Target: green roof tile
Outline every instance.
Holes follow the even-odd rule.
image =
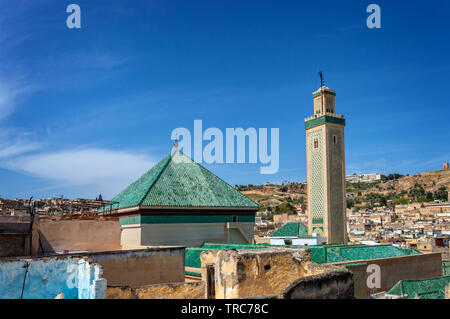
[[[192,160],[179,151],[177,151],[167,156],[131,185],[111,200],[118,203],[112,205],[112,209],[119,209],[131,207],[158,207],[185,208],[189,207],[196,208],[249,208],[254,209],[258,208],[258,204],[254,202],[236,189],[219,178],[202,166]],[[104,209],[109,209],[109,206]]]
[[[416,280],[403,280],[399,281],[396,285],[387,292],[388,295],[399,295],[397,296],[407,295],[411,299],[416,298],[416,295],[420,299],[445,299],[445,289],[450,283],[450,276],[444,276],[442,277],[432,278],[428,279]]]
[[[399,248],[388,244],[389,245],[376,245],[372,246],[358,245],[352,245],[337,247],[333,247],[328,249],[328,262],[348,261],[357,260],[366,260],[383,258],[403,256],[411,255],[416,253],[415,251],[404,249]],[[333,253],[343,258],[345,260],[332,260],[334,255],[329,253]]]
[[[303,224],[299,222],[287,222],[287,223],[270,235],[270,237],[311,237],[308,233],[308,228]]]

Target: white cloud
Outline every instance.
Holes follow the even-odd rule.
[[[40,144],[31,142],[30,143],[26,142],[17,142],[17,143],[5,146],[0,146],[0,159],[2,158],[6,158],[11,157],[30,152],[36,150],[40,148]]]
[[[152,159],[144,155],[136,154],[120,151],[114,151],[102,149],[81,149],[50,153],[44,153],[19,157],[8,161],[5,164],[6,168],[24,172],[35,176],[52,180],[52,181],[61,183],[65,186],[85,186],[95,194],[100,193],[106,198],[110,198],[117,194],[122,190],[152,167],[155,163]]]

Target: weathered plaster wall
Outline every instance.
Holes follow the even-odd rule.
[[[235,250],[207,251],[201,253],[202,267],[202,278],[206,278],[206,268],[208,264],[214,264],[215,268],[215,286],[216,298],[220,299],[239,298],[274,293],[278,293],[286,287],[291,282],[307,274],[306,262],[310,261],[309,251],[305,250],[301,251],[296,251],[285,249],[263,249],[261,250]]]
[[[109,286],[123,286],[136,287],[153,284],[162,283],[184,282],[185,252],[185,247],[161,247],[159,248],[152,248],[136,250],[88,253],[82,255],[103,266],[103,275],[107,280]]]
[[[203,281],[198,281],[196,282],[177,283],[167,284],[160,284],[134,288],[128,287],[108,287],[106,293],[106,299],[203,299],[204,297],[205,286]]]
[[[88,299],[103,298],[106,290],[106,281],[102,276],[102,270],[101,266],[85,258],[78,256],[67,256],[63,257],[17,258],[0,258],[0,299],[17,299],[21,296],[23,281],[26,273],[25,283],[23,295],[23,299],[53,299],[60,293],[64,293],[64,299]]]
[[[69,250],[69,252],[86,251],[108,251],[121,249],[120,241],[121,233],[121,229],[118,219],[113,219],[87,218],[83,219],[77,218],[68,219],[60,218],[53,218],[49,219],[40,217],[40,226],[41,242],[43,247],[46,252],[61,252],[65,250]]]
[[[355,290],[355,297],[364,299],[371,294],[372,290],[367,287],[367,277],[372,274],[367,272],[367,267],[372,264],[376,264],[380,266],[380,273],[381,287],[377,291],[387,291],[401,280],[414,279],[423,279],[442,276],[442,266],[441,255],[438,253],[431,253],[433,254],[413,255],[361,261],[368,264],[360,264],[356,261],[340,263],[334,265],[343,265],[354,274]]]

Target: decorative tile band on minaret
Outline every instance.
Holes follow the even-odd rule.
[[[313,93],[314,109],[314,116],[305,119],[307,158],[307,172],[308,220],[308,230],[310,235],[317,234],[328,239],[328,243],[346,243],[347,239],[346,230],[345,172],[345,153],[344,134],[345,120],[344,116],[335,114],[335,100],[336,92],[325,86],[321,76],[322,87]]]

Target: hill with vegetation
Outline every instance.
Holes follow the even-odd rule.
[[[370,183],[346,183],[347,208],[371,208],[379,206],[388,206],[418,202],[447,201],[450,188],[450,169],[445,170],[439,170],[404,176],[397,173],[386,175],[382,175],[381,181]],[[307,184],[300,182],[286,182],[280,184],[250,185],[236,185],[236,188],[256,202],[260,205],[260,211],[269,210],[276,214],[279,213],[293,212],[298,211],[300,206],[307,203]]]

